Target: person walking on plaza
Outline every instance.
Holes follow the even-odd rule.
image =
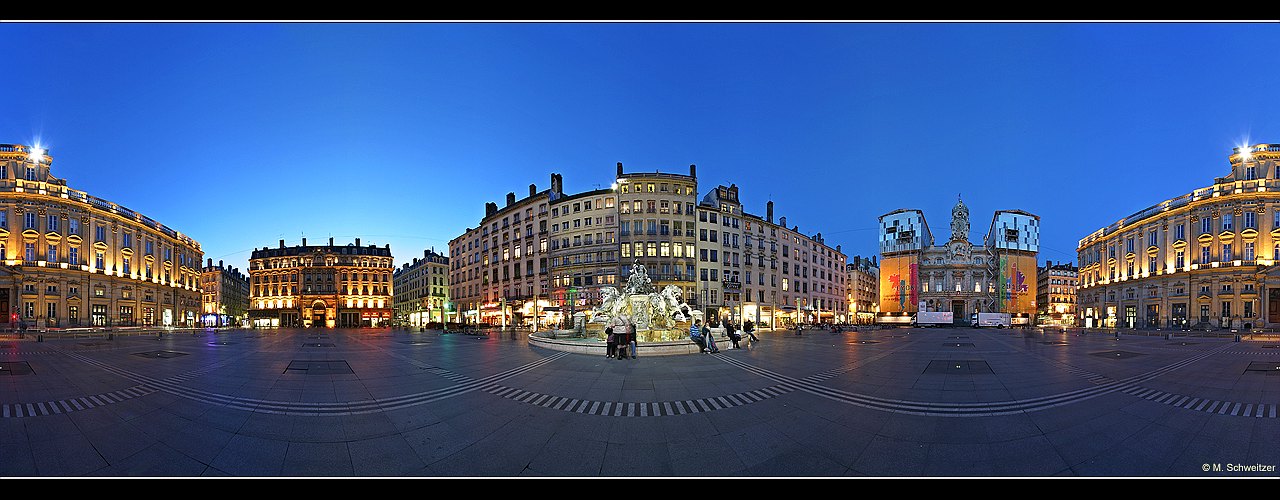
[[[739,341],[741,340],[741,336],[737,334],[736,329],[733,324],[731,320],[725,320],[723,324],[724,324],[726,329],[726,333],[732,343],[733,349],[740,349]]]
[[[690,328],[690,339],[700,347],[700,352],[704,353],[708,352],[706,343],[702,332],[701,321],[695,319]]]
[[[754,335],[755,323],[748,319],[744,322],[743,329],[745,333],[750,339],[751,342],[758,342],[759,338]]]

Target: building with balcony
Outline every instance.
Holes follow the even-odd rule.
[[[1055,264],[1051,260],[1037,270],[1037,290],[1038,322],[1047,325],[1076,326],[1078,268],[1072,263],[1063,263]]]
[[[876,256],[865,258],[856,255],[846,266],[846,278],[849,322],[860,324],[872,324],[878,311],[879,293],[879,264]]]
[[[982,245],[969,242],[969,209],[959,200],[952,210],[951,237],[945,245],[934,246],[932,235],[921,210],[898,209],[879,218],[880,267],[878,323],[910,324],[918,311],[951,311],[956,324],[969,324],[973,314],[985,312],[1010,313],[1012,325],[1030,325],[1036,312],[1036,278],[1039,226],[1039,217],[1020,210],[996,211]]]
[[[550,231],[549,268],[551,273],[550,306],[548,312],[557,313],[562,321],[555,321],[567,328],[572,325],[563,319],[571,318],[575,312],[588,312],[601,304],[600,289],[605,286],[617,286],[620,274],[617,194],[614,189],[608,188],[561,196],[550,201]]]
[[[689,165],[689,175],[658,172],[624,172],[621,162],[616,164],[616,179],[619,219],[619,251],[618,275],[625,279],[634,263],[644,265],[655,288],[660,290],[671,284],[680,289],[684,300],[691,306],[698,306],[697,269],[697,216],[695,208],[697,201],[697,186],[696,165]]]
[[[456,310],[449,298],[449,257],[436,252],[432,247],[423,251],[423,256],[403,265],[394,272],[392,277],[394,318],[401,325],[412,327],[425,327],[431,323],[457,322]]]
[[[62,328],[96,326],[196,326],[201,305],[200,262],[203,256],[200,244],[191,238],[123,206],[68,187],[66,180],[51,175],[52,156],[42,148],[15,144],[0,144],[0,262],[0,324],[12,327],[21,324],[37,328]]]
[[[207,259],[206,266],[202,269],[200,278],[202,299],[201,304],[201,324],[208,327],[239,326],[247,319],[247,312],[249,307],[250,287],[248,278],[237,268],[225,266],[221,259],[215,267],[211,259]]]
[[[1082,238],[1077,248],[1079,268],[1078,312],[1085,327],[1156,328],[1273,328],[1280,325],[1280,270],[1276,265],[1280,255],[1280,144],[1259,144],[1234,148],[1228,159],[1230,169],[1226,176],[1213,178],[1213,184],[1162,202],[1123,218]]]
[[[250,304],[249,317],[254,327],[384,327],[392,319],[393,293],[391,277],[394,267],[389,244],[381,248],[374,245],[362,246],[360,238],[355,238],[354,243],[336,247],[331,237],[326,245],[309,246],[305,237],[299,246],[286,247],[282,239],[277,248],[254,249],[250,259]]]
[[[762,328],[790,328],[799,323],[842,323],[848,320],[845,257],[838,244],[835,248],[826,246],[821,234],[805,235],[795,226],[788,229],[785,216],[773,222],[773,201],[767,202],[765,218],[744,213],[736,185],[718,186],[706,194],[696,207],[698,303],[708,318],[732,318],[737,324],[748,318]]]
[[[534,184],[529,185],[528,196],[518,200],[514,192],[508,192],[503,208],[494,203],[486,203],[484,216],[475,228],[469,227],[459,236],[449,241],[449,294],[464,324],[510,325],[531,326],[535,323],[545,326],[556,321],[549,313],[549,246],[550,202],[560,198],[560,176],[553,173],[551,188],[539,192]]]

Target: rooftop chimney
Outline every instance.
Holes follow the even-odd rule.
[[[774,204],[772,201],[768,201],[766,207],[766,218],[767,222],[772,223],[773,221]]]
[[[307,241],[305,237],[304,236],[301,240],[302,242],[302,246],[307,246]]]
[[[497,212],[497,207],[496,203],[492,202],[486,202],[485,207],[485,216],[487,217],[492,215]]]
[[[359,237],[355,238],[355,245],[356,247],[360,247],[361,245],[361,241]]]
[[[205,267],[212,267],[212,259],[210,258],[208,259],[207,260],[207,266]]]
[[[690,176],[696,178],[696,165],[694,164],[690,164],[689,166],[690,172]]]
[[[784,217],[780,217],[779,221],[779,225],[782,226],[785,230],[786,226],[786,218]]]
[[[284,239],[280,239],[279,242],[279,248],[284,248]]]
[[[514,192],[509,192],[506,197],[506,206],[510,206],[515,203],[516,198]]]
[[[219,268],[222,268],[224,265],[222,260],[219,260],[218,265]]]
[[[531,183],[529,186],[529,196],[534,196],[537,192],[536,188],[536,184]]]
[[[328,242],[328,246],[333,246],[333,238],[331,237],[329,237]]]
[[[616,166],[617,168],[617,172],[616,176],[619,178],[623,177],[623,163],[621,162],[617,162]]]

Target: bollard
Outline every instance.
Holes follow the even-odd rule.
[[[1166,340],[1172,340],[1172,334],[1170,333],[1166,333],[1165,338],[1166,336]]]
[[[1115,333],[1115,339],[1119,340],[1120,338],[1120,334],[1118,330]]]
[[[162,332],[157,332],[157,339],[161,339],[162,337]]]
[[[1234,338],[1234,342],[1241,342],[1241,336],[1240,334],[1236,334]]]
[[[43,334],[38,334],[37,337],[37,342],[42,342],[44,341],[43,336]]]
[[[107,340],[114,340],[114,333],[109,333],[107,337]]]

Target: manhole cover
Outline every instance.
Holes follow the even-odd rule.
[[[27,375],[34,374],[34,372],[26,361],[12,361],[10,362],[0,362],[0,375],[14,376],[19,375]]]
[[[979,360],[932,360],[927,366],[923,373],[930,374],[994,374],[987,362]]]
[[[1249,364],[1245,371],[1246,373],[1251,372],[1263,372],[1269,375],[1280,375],[1280,361],[1254,361]]]
[[[331,343],[306,343],[302,345],[305,347],[335,347],[335,344]]]
[[[1184,346],[1196,345],[1199,343],[1191,342],[1171,342],[1167,344],[1169,345]]]
[[[1089,353],[1092,356],[1115,359],[1126,359],[1144,355],[1145,354],[1126,351],[1105,351]]]
[[[354,374],[346,360],[292,360],[283,373],[292,373],[310,375]]]
[[[156,351],[133,353],[133,355],[147,358],[158,359],[167,359],[187,355],[187,353],[163,350]]]
[[[428,341],[427,341],[400,341],[399,343],[410,345],[427,345],[432,343]]]
[[[943,346],[952,347],[974,347],[974,343],[963,343],[957,342],[955,343],[944,343]]]
[[[210,346],[220,346],[233,345],[234,343],[235,342],[230,342],[220,341],[218,342],[211,342],[207,344]]]

